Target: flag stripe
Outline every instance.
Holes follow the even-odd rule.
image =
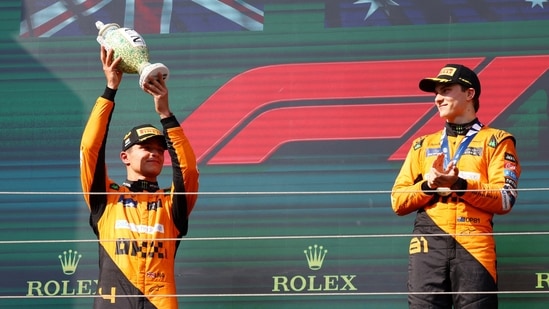
[[[223,3],[234,8],[243,14],[255,20],[260,23],[264,23],[264,16],[262,11],[258,10],[252,6],[245,3],[241,1],[231,0],[221,0],[219,1]]]
[[[66,10],[60,11],[64,8],[59,7],[59,9],[56,4],[56,8],[47,8],[53,10],[42,10],[42,11],[32,15],[31,24],[34,25],[32,31],[35,37],[51,36],[54,33],[61,29],[69,23],[73,21],[74,15],[70,12]],[[57,12],[56,14],[52,15],[53,12]]]
[[[139,22],[134,25],[134,29],[138,32],[142,34],[153,33],[160,33],[161,16],[163,0],[135,0],[135,14],[134,18]]]
[[[24,19],[21,23],[20,37],[48,37],[53,35],[73,22],[77,19],[78,11],[75,12],[70,10],[64,5],[62,1],[57,1],[29,15],[31,26],[32,24],[32,30],[27,26],[29,21]],[[81,3],[83,9],[80,14],[84,16],[90,15],[98,11],[107,5],[112,0],[88,0]]]
[[[234,1],[222,1],[200,0],[194,0],[192,1],[214,12],[217,12],[222,15],[234,22],[245,28],[249,30],[263,30],[263,25],[262,23],[263,17],[259,18],[253,18],[248,15],[241,13],[236,7],[240,8],[243,6],[237,6],[233,7]],[[254,16],[257,14],[253,14]]]
[[[173,5],[173,1],[171,0],[164,0],[164,3],[162,7],[161,16],[160,33],[170,33],[171,15],[172,15]]]

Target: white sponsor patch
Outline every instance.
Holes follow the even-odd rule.
[[[162,233],[164,233],[164,226],[161,224],[157,224],[153,226],[142,225],[138,225],[133,223],[131,223],[126,220],[117,220],[115,225],[115,229],[125,229],[140,233],[153,234],[157,232]]]
[[[504,189],[501,190],[502,202],[502,209],[505,211],[507,211],[511,209],[511,203],[509,193]]]
[[[459,174],[460,177],[464,179],[473,180],[480,180],[480,174],[476,172],[460,171]]]

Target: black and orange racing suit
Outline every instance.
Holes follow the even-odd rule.
[[[487,293],[483,294],[469,293],[458,294],[441,292],[464,292],[497,291],[497,276],[495,242],[493,236],[493,215],[509,213],[516,200],[518,180],[521,171],[515,147],[515,140],[513,136],[504,131],[484,126],[471,141],[457,164],[459,171],[458,182],[452,187],[454,191],[448,196],[439,195],[427,186],[427,175],[437,154],[441,152],[441,132],[417,138],[414,142],[396,179],[391,196],[392,208],[397,215],[406,215],[415,211],[416,215],[413,233],[418,235],[411,239],[409,250],[408,285],[409,295],[410,308],[452,308],[452,302],[456,308],[497,308],[497,293]],[[454,153],[464,136],[452,132],[451,126],[447,125],[450,153]]]
[[[97,294],[102,296],[95,298],[94,308],[178,308],[174,274],[175,257],[179,242],[178,238],[186,235],[188,226],[188,217],[194,206],[197,195],[192,193],[198,191],[198,171],[194,153],[182,129],[174,116],[161,120],[172,164],[173,181],[170,189],[159,189],[157,183],[135,182],[125,182],[120,186],[108,177],[105,159],[105,148],[109,124],[114,107],[115,90],[106,88],[105,93],[97,99],[83,133],[80,152],[81,178],[84,197],[90,211],[90,224],[99,241],[99,276]],[[150,194],[143,194],[143,190],[151,191]],[[187,192],[191,194],[174,194]]]

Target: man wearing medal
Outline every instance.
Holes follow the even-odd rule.
[[[521,171],[515,145],[515,139],[510,133],[483,125],[477,117],[481,87],[478,77],[471,69],[459,64],[447,64],[436,77],[422,79],[419,84],[420,90],[435,94],[435,104],[438,109],[440,117],[446,120],[444,128],[437,132],[417,138],[413,143],[395,181],[391,196],[392,208],[397,215],[401,216],[416,212],[416,216],[413,233],[417,235],[411,239],[409,250],[408,283],[409,294],[408,298],[409,308],[458,308],[471,309],[476,308],[489,309],[498,307],[496,255],[492,221],[494,214],[505,214],[511,211],[517,197],[517,186]]]

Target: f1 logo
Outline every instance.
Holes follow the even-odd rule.
[[[461,63],[477,71],[482,84],[482,93],[479,116],[483,123],[489,124],[514,103],[549,67],[549,55],[532,56],[500,57],[490,60],[481,57],[441,59],[320,63],[289,64],[260,67],[239,74],[216,91],[181,124],[194,147],[199,163],[214,164],[257,164],[263,162],[283,144],[294,141],[331,140],[403,139],[402,145],[393,153],[387,153],[387,160],[403,160],[414,137],[435,131],[442,127],[442,121],[434,111],[434,95],[419,91],[418,84],[423,77],[434,76],[446,63]],[[428,119],[422,126],[419,120],[430,115]]]

